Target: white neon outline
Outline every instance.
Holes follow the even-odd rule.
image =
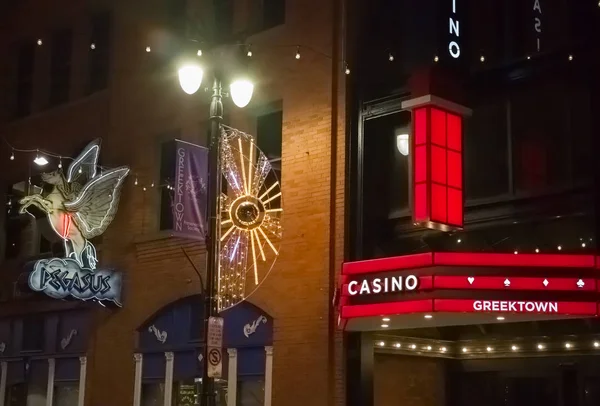
[[[68,208],[79,203],[89,188],[96,184],[101,180],[108,176],[120,172],[124,174],[118,178],[118,181],[111,194],[111,200],[109,208],[98,226],[96,227],[89,228],[87,223],[81,216],[79,212],[74,213],[85,227],[86,231],[89,233],[103,226],[108,214],[112,210],[117,194],[120,198],[120,193],[114,193],[119,189],[130,170],[128,167],[122,167],[109,171],[87,183],[77,199],[71,202],[66,202],[62,204],[67,208]]]
[[[95,178],[97,169],[96,168],[99,154],[100,146],[99,141],[94,141],[88,145],[76,160],[71,163],[67,172],[67,180],[70,184],[72,182],[72,178],[73,172],[77,166],[80,162],[87,158],[88,154],[94,150],[96,150],[93,154],[94,160],[93,158],[92,172],[90,178]]]

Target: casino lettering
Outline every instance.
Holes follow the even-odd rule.
[[[348,291],[350,295],[363,295],[407,291],[412,291],[418,288],[419,284],[419,279],[414,275],[409,275],[405,277],[400,276],[377,278],[371,280],[365,279],[360,282],[358,281],[351,281],[348,285]]]

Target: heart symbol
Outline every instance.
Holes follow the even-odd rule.
[[[469,284],[473,284],[474,280],[474,277],[468,277],[468,280]]]

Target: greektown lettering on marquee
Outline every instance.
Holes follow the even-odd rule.
[[[482,300],[482,301],[473,301],[473,310],[484,312],[508,312],[531,313],[558,313],[558,302],[521,301],[492,301]]]

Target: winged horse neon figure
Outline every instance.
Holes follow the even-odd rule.
[[[31,195],[20,200],[20,213],[26,213],[30,206],[37,207],[47,214],[48,220],[54,231],[64,242],[65,250],[65,257],[75,260],[82,269],[95,270],[97,262],[96,249],[89,240],[104,233],[116,214],[123,182],[129,171],[129,167],[119,167],[97,175],[97,164],[100,147],[100,139],[90,143],[84,150],[70,165],[65,176],[61,169],[50,173],[42,173],[42,180],[53,187],[49,192]]]

